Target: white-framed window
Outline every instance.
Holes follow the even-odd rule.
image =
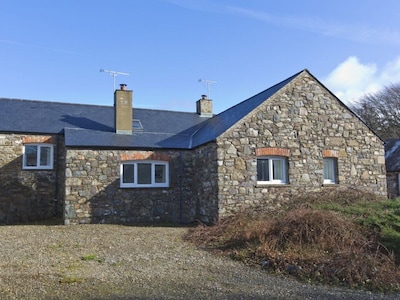
[[[260,157],[257,157],[257,184],[283,184],[287,183],[287,158],[278,156],[264,156]]]
[[[54,146],[51,144],[25,144],[23,147],[23,169],[53,169],[53,158]]]
[[[120,187],[125,188],[141,188],[164,187],[169,187],[169,166],[168,162],[164,161],[158,161],[144,160],[142,161],[131,161],[123,162],[120,167]]]
[[[323,170],[324,178],[323,183],[326,184],[336,184],[337,182],[337,158],[330,157],[327,157],[323,158],[323,163],[324,165]]]

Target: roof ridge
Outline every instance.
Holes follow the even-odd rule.
[[[108,107],[113,107],[110,105],[93,104],[83,103],[79,103],[63,102],[57,101],[37,100],[26,99],[14,98],[9,98],[1,97],[0,100],[15,101],[23,102],[40,103],[47,104],[45,103],[52,104],[60,105],[77,106],[89,106],[94,107],[92,106],[99,107],[103,107],[101,108]]]
[[[54,105],[78,106],[83,106],[108,108],[112,108],[113,106],[114,105],[102,104],[78,103],[66,102],[59,101],[37,100],[28,99],[14,98],[0,97],[0,101],[4,100],[7,101],[32,102],[30,103],[56,104]],[[161,109],[143,108],[133,106],[134,111],[135,110],[147,111],[162,112],[178,113],[191,114],[197,114],[196,112],[192,111],[182,111],[166,109]]]

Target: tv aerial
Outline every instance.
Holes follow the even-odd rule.
[[[197,81],[204,83],[206,85],[208,94],[207,95],[209,99],[211,99],[210,90],[210,85],[218,82],[216,81],[210,80],[200,79]]]
[[[101,72],[109,73],[110,76],[113,76],[113,82],[114,92],[115,90],[115,77],[119,75],[129,75],[129,73],[115,71],[103,69],[100,69],[100,73]]]

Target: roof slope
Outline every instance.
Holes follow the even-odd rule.
[[[66,146],[126,147],[169,148],[188,148],[190,137],[200,124],[206,120],[195,113],[140,109],[133,109],[133,118],[139,120],[143,126],[143,130],[135,132],[131,136],[117,135],[114,129],[114,108],[110,106],[103,106],[37,101],[0,98],[0,132],[5,132],[35,134],[65,134]]]
[[[139,109],[133,109],[133,118],[141,122],[143,129],[133,131],[132,135],[116,134],[114,130],[108,131],[93,130],[89,129],[65,128],[65,142],[67,146],[83,147],[84,146],[106,147],[129,148],[158,148],[181,149],[188,149],[191,135],[197,130],[206,119],[201,117],[195,113],[179,112],[155,110]]]
[[[63,103],[36,101],[13,99],[0,98],[0,132],[7,132],[31,133],[50,134],[54,134],[61,133],[65,127],[76,128],[83,128],[92,130],[109,131],[113,131],[113,108],[111,107]]]
[[[281,82],[211,118],[204,118],[195,113],[142,109],[133,108],[133,118],[141,122],[143,129],[134,131],[131,135],[116,134],[114,128],[114,107],[108,106],[88,105],[0,98],[0,132],[7,132],[41,134],[65,134],[65,146],[78,147],[142,148],[190,149],[214,140],[291,81],[303,71],[302,71]]]

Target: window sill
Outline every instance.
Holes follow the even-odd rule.
[[[22,170],[26,170],[30,171],[35,170],[52,170],[55,168],[51,167],[23,167]]]
[[[332,187],[340,185],[337,183],[323,183],[322,186],[328,187]]]
[[[168,186],[120,186],[120,188],[125,189],[167,189],[170,187]]]
[[[291,185],[287,183],[260,183],[256,184],[257,189],[258,188],[273,187],[278,187],[282,188],[284,187],[288,187]]]

